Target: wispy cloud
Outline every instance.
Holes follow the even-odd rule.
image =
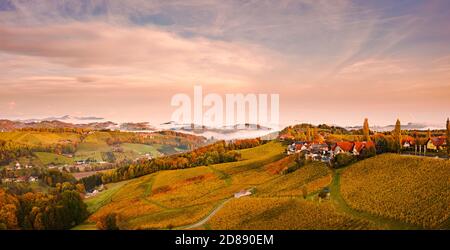
[[[220,93],[231,92],[276,92],[282,94],[282,119],[289,121],[300,119],[298,110],[314,110],[303,114],[317,118],[327,116],[330,105],[358,114],[373,108],[388,107],[396,110],[396,114],[408,111],[410,117],[411,96],[429,95],[435,100],[422,105],[421,110],[435,110],[434,117],[445,112],[441,107],[450,105],[449,99],[442,96],[450,92],[449,76],[450,30],[445,24],[450,21],[449,1],[353,1],[347,0],[331,1],[295,0],[265,1],[209,1],[205,0],[149,1],[140,0],[24,1],[0,0],[0,83],[2,104],[14,99],[22,105],[11,110],[6,104],[1,111],[6,114],[41,112],[38,104],[52,107],[52,111],[74,108],[80,112],[89,113],[95,108],[96,115],[126,113],[130,118],[142,116],[141,112],[125,110],[137,110],[141,107],[152,107],[152,118],[163,122],[170,111],[169,100],[172,93],[188,90],[194,84],[203,84],[206,88]],[[375,98],[366,98],[364,92],[383,96],[383,105]],[[342,121],[347,122],[349,118],[343,116]]]

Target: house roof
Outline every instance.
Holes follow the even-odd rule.
[[[362,149],[367,148],[375,148],[375,144],[374,143],[370,141],[371,142],[337,142],[336,145],[333,146],[332,150],[335,150],[338,145],[342,150],[343,150],[348,152],[353,150],[354,149],[358,150],[357,151],[357,152],[361,152]]]
[[[320,150],[327,149],[327,151],[329,147],[328,144],[322,143],[315,143],[311,145],[311,148],[316,150]]]
[[[413,137],[409,136],[406,136],[402,138],[402,144],[406,143],[407,142],[410,144],[414,144],[415,141]]]
[[[353,149],[354,143],[352,142],[337,142],[332,149],[334,150],[339,146],[342,150],[347,151],[351,151]]]
[[[446,145],[446,138],[444,137],[435,137],[430,139],[429,140],[436,146],[442,146]]]
[[[289,134],[284,134],[282,135],[278,138],[283,139],[292,139],[295,137]]]
[[[355,142],[354,145],[354,150],[355,148],[357,152],[361,152],[361,150],[365,147],[365,143],[363,142]]]
[[[365,147],[368,148],[375,148],[375,143],[372,141],[368,141],[370,142],[365,142]]]

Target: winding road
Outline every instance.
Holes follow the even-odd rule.
[[[190,229],[199,227],[206,223],[209,219],[213,216],[229,201],[235,197],[232,197],[225,200],[220,204],[204,218],[201,220],[193,224],[186,226],[185,226],[180,229]]]

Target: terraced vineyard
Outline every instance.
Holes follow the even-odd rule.
[[[330,202],[323,202],[321,203],[296,199],[286,198],[258,198],[242,197],[244,198],[235,199],[229,202],[215,215],[211,219],[207,227],[224,230],[233,229],[271,230],[298,229],[314,230],[323,229],[344,229],[348,230],[365,229],[377,229],[370,221],[362,219],[356,219],[351,216],[341,212]]]
[[[302,196],[305,189],[307,194],[315,192],[328,185],[331,183],[331,172],[325,164],[318,162],[313,162],[306,165],[293,173],[281,176],[269,182],[263,184],[257,188],[258,194],[256,195],[265,197],[268,196],[274,197],[287,196]]]
[[[120,214],[119,226],[123,229],[311,229],[374,229],[447,228],[449,213],[449,163],[441,160],[393,155],[380,155],[357,163],[335,172],[322,162],[310,162],[291,173],[281,174],[280,170],[296,162],[293,156],[283,156],[284,147],[276,141],[256,147],[239,151],[242,156],[242,161],[183,169],[162,171],[125,182],[117,183],[105,192],[87,201],[89,208],[93,213],[85,224],[78,227],[92,229],[101,217],[113,212]],[[325,187],[329,187],[332,193],[330,199],[320,199],[317,194]],[[252,189],[252,196],[238,198],[232,198],[236,192]]]
[[[344,170],[341,179],[341,190],[344,200],[354,209],[416,225],[425,228],[440,228],[448,221],[450,214],[450,161],[420,157],[386,154],[359,162]]]
[[[112,194],[107,194],[109,203],[105,203],[105,199],[101,199],[104,205],[93,213],[87,222],[93,224],[102,216],[112,212],[118,212],[121,217],[121,228],[134,229],[142,229],[181,228],[194,223],[205,217],[225,200],[231,197],[237,192],[241,190],[268,184],[275,179],[280,178],[279,174],[271,173],[267,165],[283,157],[284,147],[275,141],[264,145],[249,149],[241,150],[242,161],[178,170],[163,171],[133,180],[125,184]],[[301,175],[308,175],[304,180],[315,180],[325,176],[329,173],[324,165],[314,164],[305,171],[301,171]],[[294,174],[291,175],[291,182],[299,176]],[[319,168],[318,174],[309,168]],[[92,211],[93,204],[87,203]],[[271,185],[278,185],[277,181]]]

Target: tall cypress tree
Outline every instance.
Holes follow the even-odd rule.
[[[420,145],[419,138],[417,131],[415,131],[414,134],[414,142],[415,154],[417,154],[418,146]]]
[[[393,130],[393,135],[395,148],[398,153],[400,153],[401,147],[402,147],[401,142],[402,138],[401,137],[401,124],[399,119],[397,119],[397,120],[394,131]]]
[[[447,153],[450,157],[450,121],[448,117],[446,125],[446,141]]]
[[[370,134],[370,132],[368,120],[369,119],[365,118],[363,126],[363,130],[364,140],[368,142],[371,141]]]
[[[307,140],[310,141],[312,140],[312,135],[311,130],[309,125],[307,128],[307,133],[306,137],[307,135]]]

